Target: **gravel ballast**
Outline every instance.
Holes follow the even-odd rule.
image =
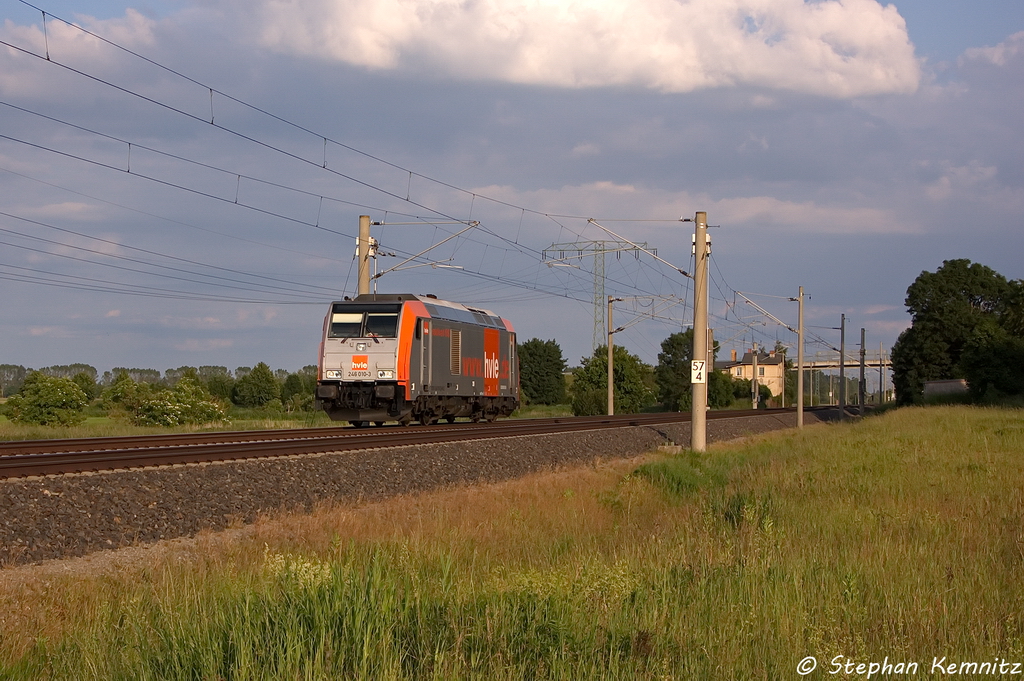
[[[136,470],[0,481],[0,565],[9,566],[82,555],[95,551],[193,535],[202,530],[217,530],[252,522],[261,514],[289,511],[308,511],[320,503],[379,500],[394,495],[426,491],[452,485],[505,480],[548,469],[589,463],[598,458],[630,457],[648,452],[663,444],[689,445],[689,423],[505,438],[490,438],[466,442],[412,446],[210,464],[195,464]],[[795,426],[795,413],[707,421],[708,443]],[[805,413],[805,423],[817,422],[816,414]]]

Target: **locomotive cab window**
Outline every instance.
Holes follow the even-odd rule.
[[[369,312],[366,317],[365,332],[364,336],[371,337],[381,337],[392,338],[397,337],[398,313],[385,313]]]
[[[345,303],[339,303],[334,305],[332,310],[328,338],[364,338],[368,337],[387,338],[397,338],[400,305],[373,305]]]
[[[361,333],[363,314],[356,312],[333,312],[331,320],[330,333],[330,337],[359,337]]]

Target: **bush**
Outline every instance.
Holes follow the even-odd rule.
[[[281,396],[280,400],[287,412],[303,411],[314,411],[314,395],[316,388],[316,372],[315,367],[308,367],[297,373],[292,373],[287,376],[281,389]]]
[[[199,425],[225,420],[225,410],[210,394],[194,374],[185,374],[172,389],[158,389],[151,385],[137,383],[123,372],[103,396],[112,412],[120,407],[128,419],[136,425],[173,426],[189,424]]]
[[[261,407],[274,400],[279,400],[281,396],[280,387],[270,368],[266,363],[260,362],[248,373],[238,379],[235,384],[233,398],[234,403],[244,407]]]
[[[84,409],[88,405],[89,399],[79,386],[70,379],[49,377],[39,372],[32,372],[26,378],[19,393],[9,398],[6,405],[7,416],[13,422],[51,426],[68,426],[81,424],[85,419]]]
[[[654,393],[647,381],[651,374],[651,368],[621,346],[614,346],[614,369],[615,411],[620,414],[637,413],[654,402]],[[573,413],[577,416],[607,414],[607,346],[600,346],[590,358],[583,358],[580,367],[573,370],[572,403]]]

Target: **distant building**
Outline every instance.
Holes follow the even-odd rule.
[[[757,357],[757,376],[758,384],[767,386],[771,391],[773,396],[779,396],[783,390],[785,355],[773,351],[763,352],[759,350]],[[737,350],[731,350],[731,360],[715,361],[715,369],[726,372],[735,378],[750,380],[753,376],[753,350],[746,351],[741,359],[737,359]]]

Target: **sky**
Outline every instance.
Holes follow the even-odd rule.
[[[795,344],[796,294],[804,286],[809,356],[838,345],[840,315],[846,314],[848,346],[865,330],[869,352],[888,349],[910,321],[902,301],[916,276],[956,257],[982,263],[1011,279],[1024,278],[1024,3],[998,0],[814,0],[472,0],[166,0],[0,1],[0,363],[37,367],[83,362],[103,371],[116,367],[251,366],[260,361],[290,371],[314,363],[326,305],[355,291],[354,243],[359,214],[370,215],[379,245],[377,291],[425,293],[489,309],[512,321],[521,339],[556,339],[570,366],[591,353],[595,340],[595,295],[614,295],[615,342],[655,364],[662,340],[692,323],[691,248],[692,216],[706,210],[712,239],[710,321],[724,350]],[[595,287],[598,248],[605,248],[603,288]]]

